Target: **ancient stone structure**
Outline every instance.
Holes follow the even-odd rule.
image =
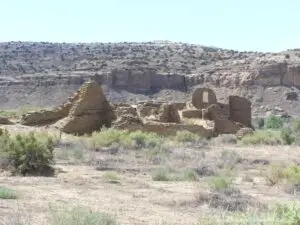
[[[251,119],[251,102],[248,100],[244,98],[237,96],[229,96],[229,110],[230,112],[229,119],[233,121],[238,122],[242,124],[247,127],[251,127],[252,126]]]
[[[157,133],[161,135],[174,135],[179,130],[186,130],[208,138],[224,133],[231,134],[237,134],[238,130],[241,134],[243,128],[251,129],[251,104],[247,99],[236,96],[229,96],[229,104],[218,103],[215,93],[211,89],[205,88],[196,89],[192,97],[192,104],[183,103],[177,102],[173,103],[159,102],[140,102],[135,105],[131,105],[124,103],[110,105],[103,93],[102,88],[94,81],[89,81],[82,86],[67,102],[52,110],[42,110],[38,112],[31,112],[22,116],[21,123],[25,125],[37,125],[52,124],[63,132],[75,134],[84,134],[99,130],[104,126],[133,131],[138,130]],[[204,93],[207,93],[208,101],[203,101]]]
[[[216,104],[217,103],[217,99],[215,94],[212,89],[206,88],[198,88],[193,92],[192,99],[192,103],[196,109],[201,109],[205,108],[212,104]],[[207,94],[207,102],[204,101],[204,94]]]
[[[112,121],[115,117],[112,107],[109,104],[101,88],[96,82],[91,81],[86,83],[65,103],[51,111],[51,110],[46,111],[42,110],[38,112],[31,112],[26,114],[22,116],[21,123],[25,125],[41,125],[55,123],[54,126],[66,133],[79,134],[89,133],[96,130],[100,130],[103,126],[110,127]]]

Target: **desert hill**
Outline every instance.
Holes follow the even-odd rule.
[[[226,102],[229,95],[234,94],[249,98],[252,102],[253,108],[253,116],[262,116],[271,112],[284,115],[300,115],[300,107],[297,97],[300,84],[300,55],[297,49],[274,53],[252,52],[241,52],[212,47],[181,43],[175,43],[164,41],[142,43],[78,43],[14,42],[0,43],[0,104],[2,109],[15,108],[21,106],[47,107],[56,105],[62,102],[80,87],[87,79],[92,78],[102,83],[107,97],[112,102],[134,102],[148,99],[174,101],[186,100],[191,98],[191,92],[197,87],[206,86],[215,90],[219,101]]]

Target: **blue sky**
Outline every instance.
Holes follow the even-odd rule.
[[[0,18],[1,24],[0,41],[40,41],[63,42],[101,42],[169,40],[240,50],[267,51],[279,51],[291,48],[300,48],[300,0],[175,0],[154,0],[148,1],[136,0],[5,0],[0,0]]]

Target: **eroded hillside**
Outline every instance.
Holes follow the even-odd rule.
[[[134,102],[138,100],[155,99],[171,101],[176,100],[190,99],[192,90],[199,86],[206,86],[214,89],[217,93],[218,99],[225,102],[230,94],[237,94],[252,100],[254,116],[260,116],[272,111],[279,114],[297,115],[300,110],[297,97],[300,84],[300,59],[298,51],[275,53],[243,52],[181,43],[161,42],[135,43],[101,43],[81,44],[11,42],[9,43],[0,43],[0,103],[2,108],[14,108],[25,105],[30,106],[46,107],[56,105],[62,102],[90,77],[102,83],[106,94],[110,100],[118,102]]]

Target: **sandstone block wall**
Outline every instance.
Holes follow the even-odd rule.
[[[229,119],[233,121],[238,122],[242,124],[247,127],[252,127],[251,112],[251,102],[247,99],[242,97],[236,96],[229,96],[229,113],[230,111]]]
[[[180,113],[182,113],[182,117],[187,118],[196,118],[201,119],[202,117],[202,110],[198,109],[187,109],[185,110],[184,110]]]
[[[212,89],[206,88],[199,88],[195,90],[192,95],[192,103],[196,109],[201,109],[205,108],[212,104],[216,104],[217,103],[217,99],[215,94]],[[206,102],[204,102],[204,94],[207,93],[208,101]]]

